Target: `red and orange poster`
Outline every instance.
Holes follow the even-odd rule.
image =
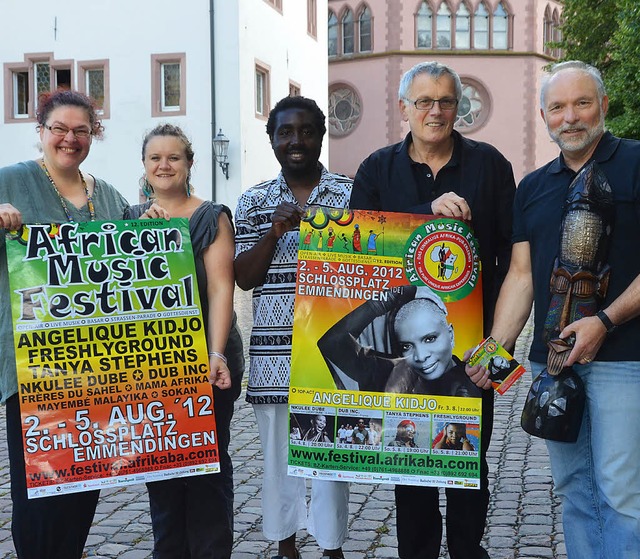
[[[54,225],[26,225],[18,232],[8,233],[6,245],[10,277],[12,313],[29,498],[219,471],[212,390],[208,380],[207,350],[187,221],[183,219],[77,223]]]
[[[479,489],[481,414],[480,390],[468,379],[460,357],[482,339],[482,285],[477,243],[468,225],[457,220],[420,215],[321,208],[313,208],[301,226],[291,369],[289,473],[296,476],[372,483],[385,482]]]

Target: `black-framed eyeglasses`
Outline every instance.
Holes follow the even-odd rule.
[[[92,135],[92,130],[85,128],[79,128],[71,129],[63,125],[57,124],[51,126],[44,124],[43,126],[48,130],[54,135],[63,137],[67,135],[70,130],[77,139],[86,139]]]
[[[417,110],[430,110],[434,107],[435,103],[438,103],[441,110],[445,111],[449,111],[455,109],[458,104],[458,100],[454,98],[445,98],[437,99],[423,98],[415,100],[404,98],[406,102],[407,101],[413,104]]]

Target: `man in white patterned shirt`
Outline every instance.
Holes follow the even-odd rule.
[[[299,554],[295,546],[296,532],[306,527],[324,550],[323,557],[342,558],[342,547],[348,531],[347,526],[349,491],[347,483],[313,479],[309,519],[307,526],[306,487],[304,479],[286,476],[289,434],[288,417],[288,396],[290,375],[291,345],[300,221],[308,204],[347,208],[353,182],[346,177],[330,173],[318,162],[325,132],[325,116],[313,100],[302,97],[286,97],[277,103],[270,113],[266,127],[274,153],[281,166],[281,173],[274,179],[257,185],[243,193],[239,200],[235,218],[237,228],[235,269],[237,285],[244,290],[253,289],[253,313],[254,321],[250,343],[250,371],[246,399],[253,405],[258,424],[264,459],[262,503],[263,511],[263,530],[266,538],[278,542],[278,558],[298,559]]]

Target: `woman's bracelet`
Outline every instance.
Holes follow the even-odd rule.
[[[221,353],[214,351],[208,353],[209,356],[213,356],[217,357],[222,360],[225,364],[227,364],[227,360],[226,356]]]

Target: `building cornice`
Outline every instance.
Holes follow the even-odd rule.
[[[485,50],[428,50],[393,50],[377,53],[361,53],[344,56],[344,55],[329,58],[329,64],[347,63],[357,60],[375,59],[388,57],[405,56],[420,56],[424,58],[427,55],[435,58],[436,57],[450,56],[455,57],[505,57],[509,58],[516,57],[534,57],[546,62],[556,62],[555,58],[545,54],[533,51],[507,51]]]

